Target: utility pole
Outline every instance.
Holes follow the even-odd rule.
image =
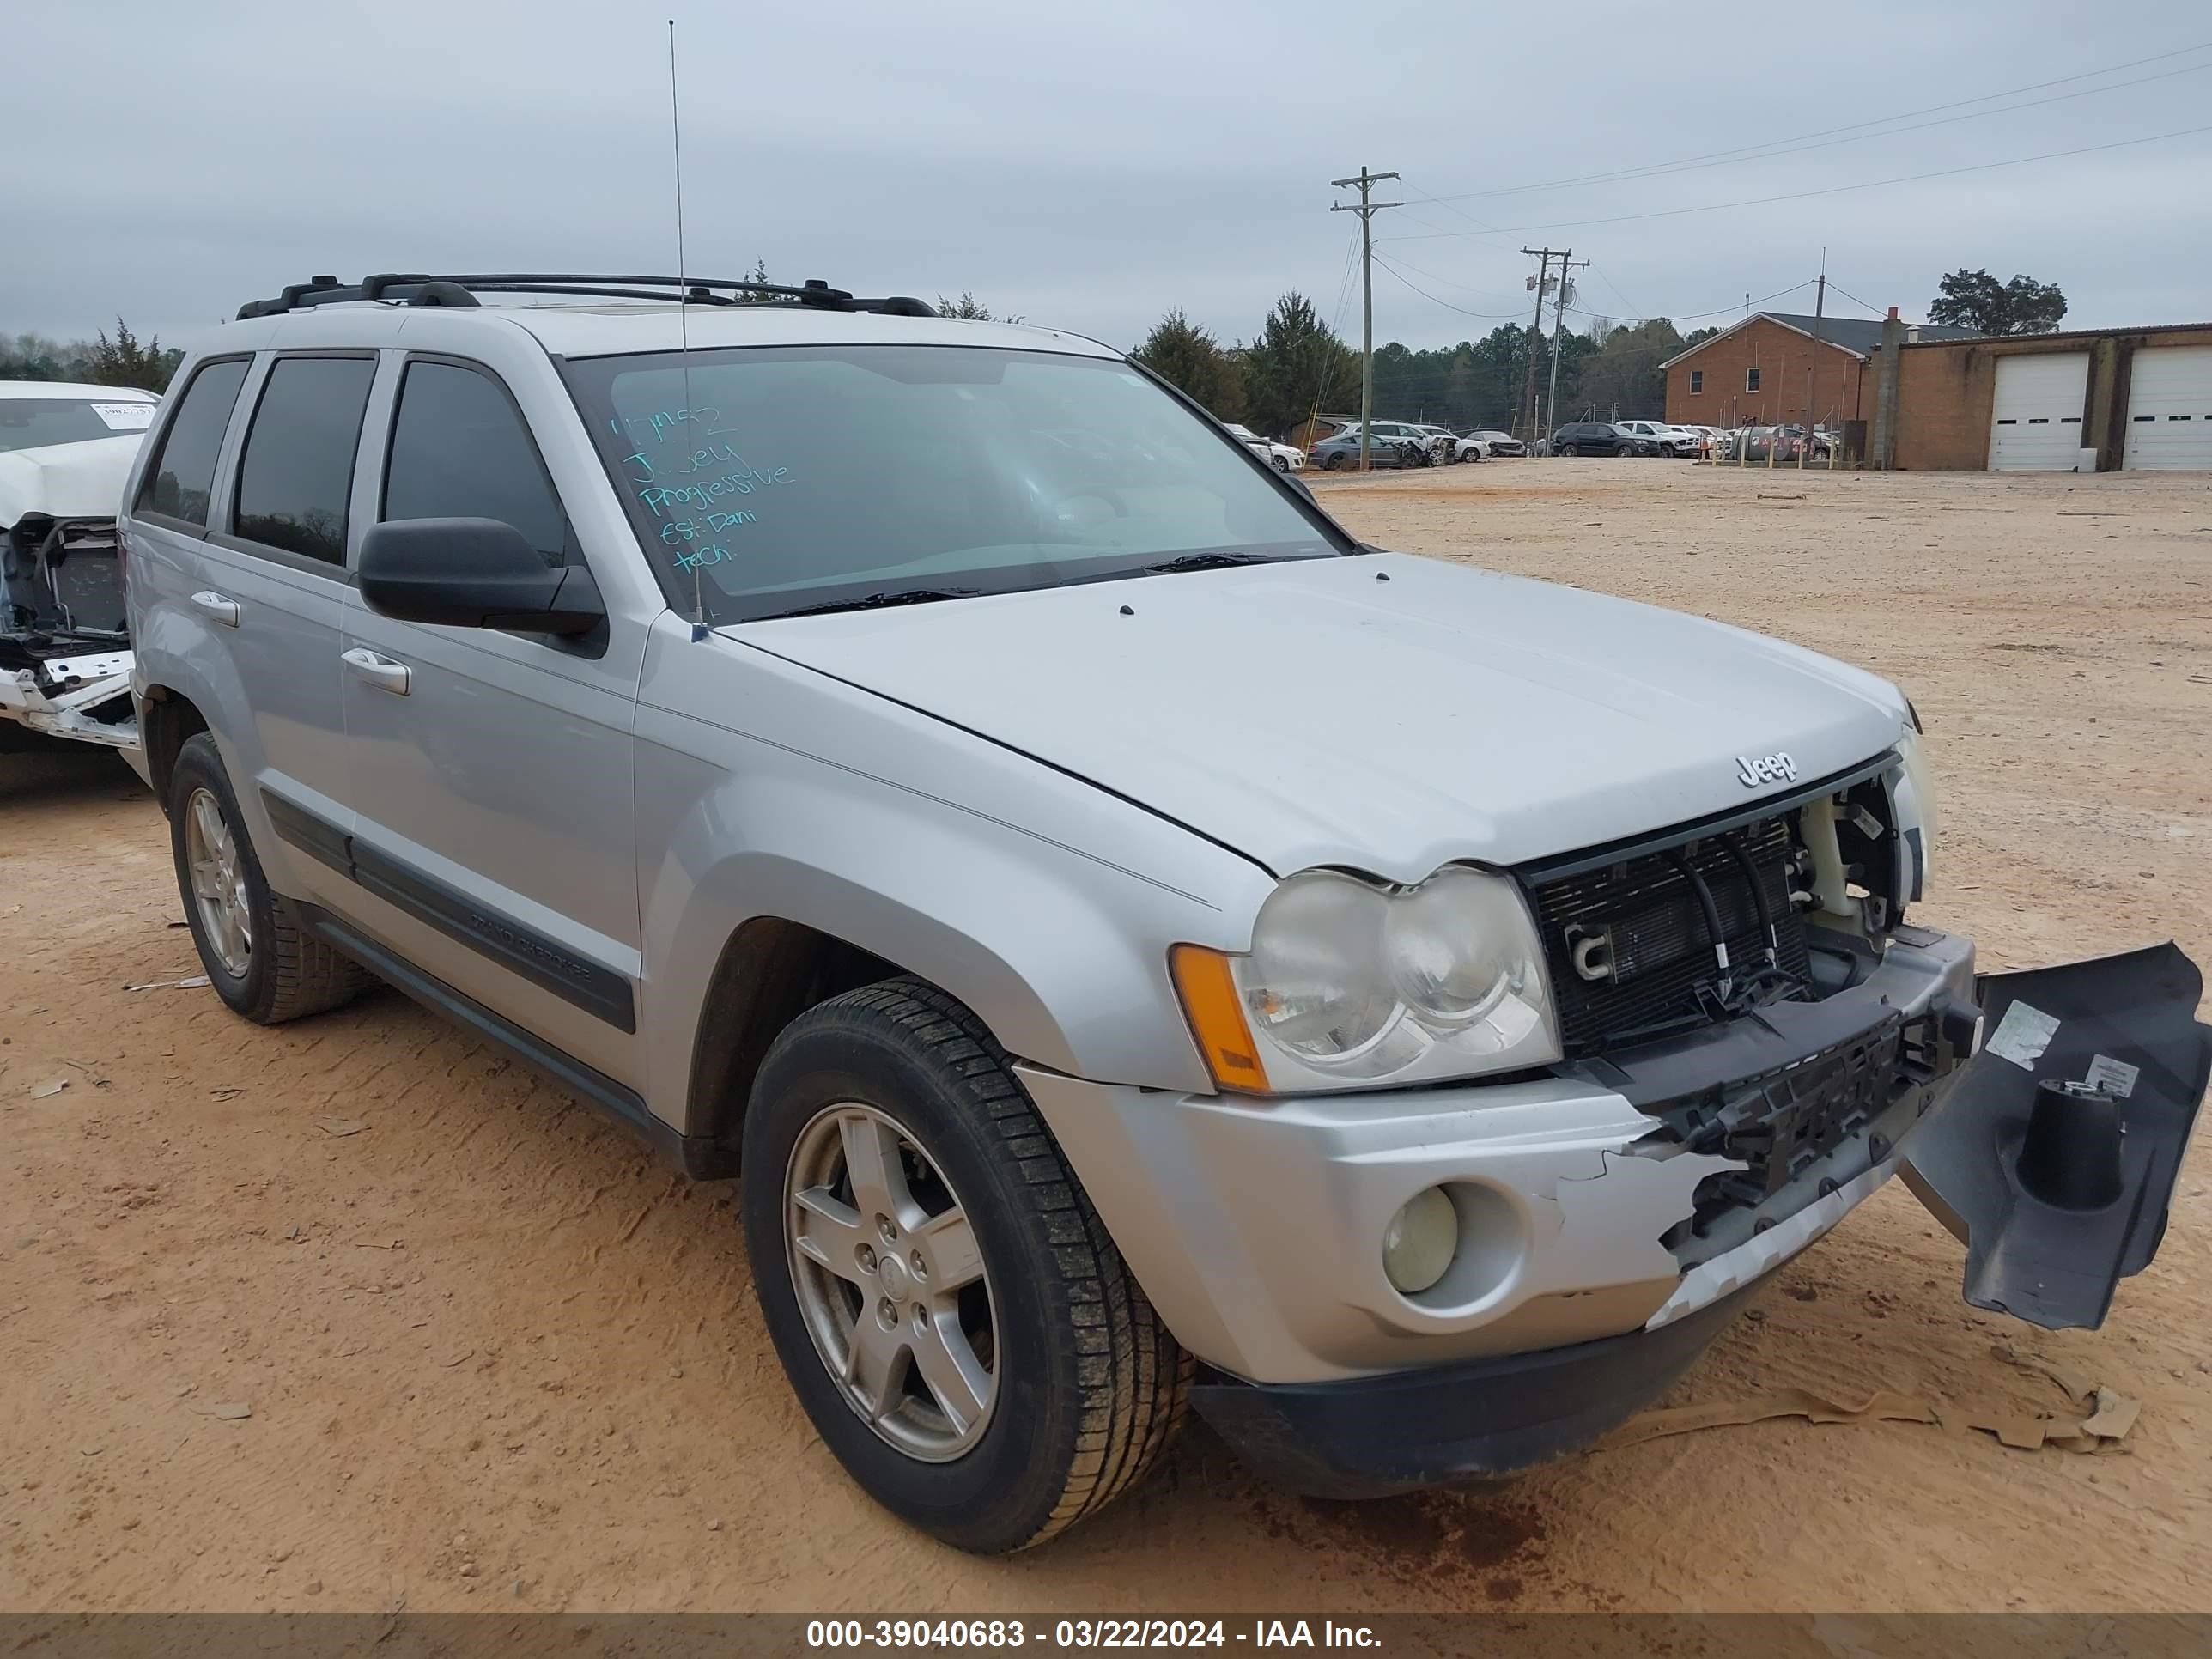
[[[1540,407],[1536,399],[1536,342],[1541,338],[1541,313],[1549,279],[1549,266],[1554,250],[1522,248],[1523,254],[1540,257],[1540,272],[1530,283],[1536,295],[1528,356],[1528,369],[1521,406],[1527,423],[1527,440],[1532,450],[1539,437]]]
[[[1358,176],[1331,181],[1336,188],[1357,185],[1361,195],[1358,204],[1341,204],[1333,206],[1331,211],[1353,211],[1360,215],[1363,294],[1363,327],[1360,463],[1361,471],[1370,470],[1372,414],[1372,355],[1371,215],[1376,211],[1404,204],[1397,202],[1373,202],[1369,198],[1374,184],[1400,177],[1395,172],[1371,173],[1364,163]]]
[[[1544,407],[1535,395],[1535,344],[1544,337],[1544,291],[1551,283],[1551,260],[1559,260],[1559,296],[1566,296],[1566,257],[1574,248],[1522,248],[1522,252],[1541,260],[1535,275],[1535,321],[1528,324],[1528,387],[1521,397],[1528,406],[1528,441],[1533,446],[1544,431]],[[1559,377],[1553,375],[1553,392],[1559,390]],[[1583,260],[1583,266],[1591,264],[1588,258]],[[1558,352],[1553,352],[1553,361],[1558,361]]]
[[[1564,312],[1570,285],[1570,271],[1575,268],[1589,268],[1589,260],[1573,261],[1570,249],[1561,255],[1561,267],[1552,344],[1549,392],[1547,401],[1548,420],[1556,421],[1556,398],[1560,337],[1564,331]]]

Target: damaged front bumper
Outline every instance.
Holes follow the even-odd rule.
[[[1021,1075],[1148,1296],[1176,1336],[1211,1369],[1193,1397],[1211,1422],[1255,1465],[1304,1491],[1347,1497],[1513,1471],[1586,1443],[1664,1391],[1759,1279],[1825,1233],[1909,1159],[1985,1261],[1969,1297],[2034,1317],[2045,1308],[2012,1286],[2008,1264],[2066,1258],[2076,1235],[2054,1231],[2015,1174],[2027,1134],[2016,1077],[2034,1094],[2037,1072],[1972,1050],[1978,1006],[1970,940],[1906,927],[1863,982],[1816,1003],[1784,1004],[1684,1038],[1510,1082],[1322,1097],[1183,1097],[1091,1084],[1024,1066]],[[2103,1176],[2089,1194],[2136,1220],[2098,1230],[2069,1211],[2095,1259],[2079,1272],[2104,1285],[2148,1261],[2212,1051],[2212,1033],[2193,1023],[2195,970],[2168,945],[2163,951],[2048,971],[2033,1006],[2059,1022],[2043,1053],[2079,1082],[2096,1054],[2134,1082],[2117,1111],[2120,1194]],[[1400,1206],[1431,1187],[1443,1188],[1459,1218],[1458,1255],[1431,1291],[1403,1296],[1384,1275],[1382,1239]],[[1982,988],[2004,999],[2011,975]]]
[[[127,646],[103,641],[63,642],[0,635],[0,719],[50,737],[92,743],[119,750],[129,759],[137,750],[140,735],[130,687],[134,658]]]

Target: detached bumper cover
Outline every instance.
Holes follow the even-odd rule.
[[[2141,1272],[2156,1252],[2166,1224],[2170,1196],[2212,1069],[2212,1030],[2194,1018],[2204,989],[2197,967],[2171,943],[2105,958],[1980,979],[1984,1049],[1965,1068],[1941,1117],[1927,1123],[1906,1149],[1905,1181],[1940,1221],[1969,1247],[1963,1294],[1970,1304],[2051,1328],[2100,1326],[2119,1279]]]

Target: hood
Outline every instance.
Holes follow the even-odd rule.
[[[58,518],[113,517],[118,511],[125,480],[143,441],[143,433],[0,452],[0,528],[9,527],[31,513]]]
[[[730,636],[945,719],[1087,779],[1239,850],[1279,875],[1322,864],[1354,867],[1391,880],[1415,881],[1454,860],[1505,865],[1590,847],[1736,807],[1791,788],[1786,777],[1746,787],[1737,761],[1787,754],[1800,781],[1841,771],[1896,743],[1904,726],[1905,701],[1886,681],[1794,646],[1677,612],[1427,558],[1390,554],[1237,568],[741,625]]]

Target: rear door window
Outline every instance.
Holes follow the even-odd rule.
[[[343,565],[345,556],[349,502],[362,419],[375,365],[372,357],[281,357],[271,366],[245,445],[233,514],[233,533],[238,538],[334,565]]]
[[[566,562],[568,521],[535,444],[507,391],[484,372],[439,360],[408,363],[393,422],[380,515],[384,520],[457,517],[495,519],[520,531],[554,568]]]
[[[161,449],[146,471],[135,507],[137,511],[157,514],[204,528],[219,450],[250,362],[243,358],[208,362],[197,371],[160,441]]]

